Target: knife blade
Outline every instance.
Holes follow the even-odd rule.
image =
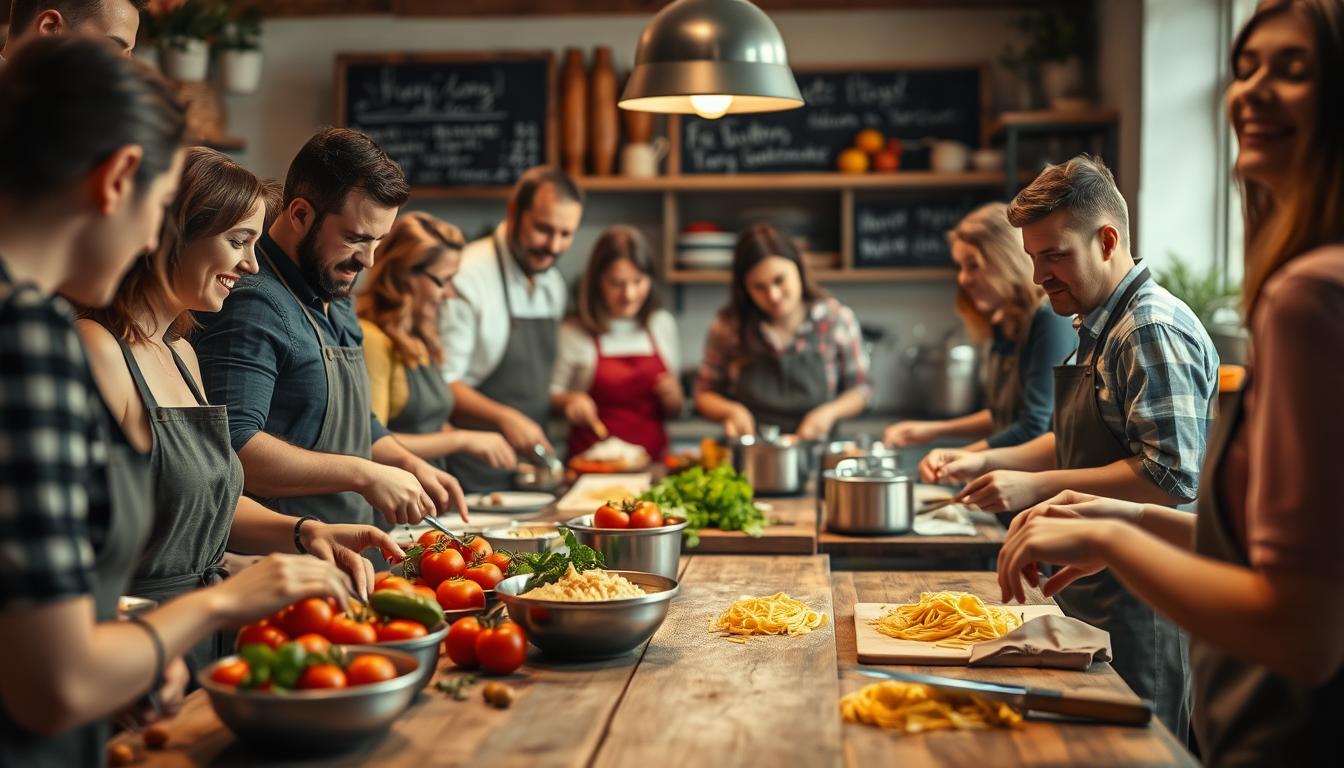
[[[868,667],[853,666],[845,668],[865,676],[927,685],[931,687],[978,694],[1007,702],[1024,713],[1031,711],[1065,715],[1107,724],[1141,726],[1149,723],[1152,715],[1152,704],[1145,700],[1136,701],[1107,693],[1095,692],[1080,693],[937,676],[908,672],[876,669]]]

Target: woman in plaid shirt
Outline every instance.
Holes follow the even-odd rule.
[[[705,417],[722,423],[728,438],[755,433],[758,424],[772,425],[806,440],[826,437],[839,420],[855,416],[864,410],[870,395],[867,360],[862,351],[860,328],[852,311],[812,283],[795,245],[769,225],[759,223],[742,232],[734,254],[730,304],[719,312],[709,330],[696,388],[695,408]]]

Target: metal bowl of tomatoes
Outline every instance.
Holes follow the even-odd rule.
[[[573,518],[565,523],[574,533],[577,541],[600,552],[607,568],[645,572],[673,579],[677,577],[681,546],[682,531],[688,523],[684,518],[664,517],[658,507],[650,502],[638,502],[630,505],[628,510],[608,504],[599,509],[597,513]],[[655,517],[662,521],[662,525],[653,525]]]
[[[676,596],[679,587],[676,579],[650,573],[621,570],[610,570],[641,587],[647,593],[640,597],[602,601],[564,601],[533,599],[520,596],[528,590],[532,574],[523,574],[506,579],[497,586],[501,601],[507,606],[509,618],[521,626],[526,639],[549,656],[566,659],[585,660],[611,658],[636,650],[655,633],[666,617],[671,599]]]
[[[390,649],[386,643],[373,646],[343,646],[348,658],[366,655],[380,656],[389,660],[395,669],[395,677],[343,687],[302,689],[275,693],[266,690],[244,689],[217,679],[216,672],[240,662],[239,655],[225,657],[202,669],[196,677],[221,721],[242,741],[285,750],[309,750],[338,751],[355,746],[385,731],[410,704],[421,687],[422,664],[412,654]]]
[[[416,691],[424,687],[434,675],[438,665],[442,643],[448,632],[449,623],[445,621],[427,629],[427,633],[421,636],[402,639],[381,639],[374,647],[381,649],[390,649],[412,655],[420,665],[419,678],[420,682],[416,685]]]

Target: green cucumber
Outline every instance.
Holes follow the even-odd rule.
[[[432,601],[419,595],[412,595],[396,590],[385,589],[373,592],[368,604],[379,614],[385,617],[409,619],[420,622],[429,629],[444,621],[444,612],[436,601]]]

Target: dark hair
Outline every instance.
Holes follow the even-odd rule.
[[[6,149],[0,168],[0,194],[18,201],[37,201],[66,189],[122,146],[137,145],[144,153],[134,178],[137,194],[144,194],[150,181],[169,170],[182,143],[186,125],[185,111],[164,79],[141,63],[129,59],[108,40],[80,36],[43,37],[25,46],[0,72],[0,146]]]
[[[615,225],[603,231],[594,245],[580,281],[575,318],[581,327],[594,335],[603,333],[608,329],[610,317],[602,295],[601,280],[614,263],[627,259],[642,273],[655,281],[656,271],[650,249],[644,237],[633,226]],[[641,326],[646,325],[649,317],[660,305],[656,290],[651,290],[636,315]]]
[[[219,235],[242,221],[261,200],[268,211],[277,204],[270,194],[275,189],[226,156],[207,148],[195,147],[188,151],[178,192],[165,218],[164,233],[157,251],[136,261],[107,307],[86,311],[85,315],[107,328],[114,336],[132,345],[148,341],[148,331],[136,321],[135,316],[148,310],[155,301],[172,300],[172,279],[179,265],[183,249],[190,243]],[[194,326],[191,314],[183,312],[168,331],[175,336],[182,336]]]
[[[378,144],[359,130],[343,128],[327,128],[313,135],[299,151],[290,165],[284,185],[283,206],[288,207],[295,199],[303,198],[313,207],[317,215],[315,226],[328,214],[339,213],[349,193],[360,190],[378,204],[390,208],[399,208],[410,198],[410,188],[400,166],[388,156]]]
[[[584,194],[575,181],[563,170],[554,166],[535,166],[524,172],[516,182],[511,193],[511,199],[516,217],[530,210],[539,189],[547,184],[554,185],[557,198],[584,204]]]
[[[730,304],[725,313],[737,322],[741,350],[746,351],[753,345],[765,342],[760,336],[759,326],[766,318],[749,294],[746,285],[747,276],[756,266],[769,257],[782,257],[793,263],[798,270],[802,289],[802,300],[807,304],[830,295],[812,281],[800,253],[789,238],[784,237],[771,225],[759,222],[742,231],[735,246],[732,268]]]
[[[16,36],[24,32],[44,10],[57,10],[70,26],[77,26],[103,10],[105,0],[12,0],[9,17],[9,36]],[[148,8],[149,0],[126,0],[141,14]]]
[[[1025,188],[1018,193],[1009,205],[1007,215],[1011,224],[1019,228],[1042,219],[1061,208],[1068,210],[1073,221],[1088,229],[1094,228],[1103,219],[1109,219],[1116,224],[1122,246],[1129,246],[1129,221],[1127,205],[1116,184],[1113,175],[1101,159],[1087,154],[1080,154],[1065,163],[1049,165]]]
[[[1305,131],[1309,142],[1303,155],[1293,159],[1290,179],[1284,189],[1269,191],[1262,183],[1239,177],[1243,197],[1246,276],[1243,301],[1248,317],[1268,279],[1288,261],[1324,244],[1344,240],[1344,85],[1339,76],[1344,70],[1344,5],[1338,0],[1268,0],[1260,4],[1235,39],[1231,51],[1232,72],[1253,30],[1266,19],[1287,12],[1297,12],[1314,32],[1317,65],[1314,77],[1316,124]]]

